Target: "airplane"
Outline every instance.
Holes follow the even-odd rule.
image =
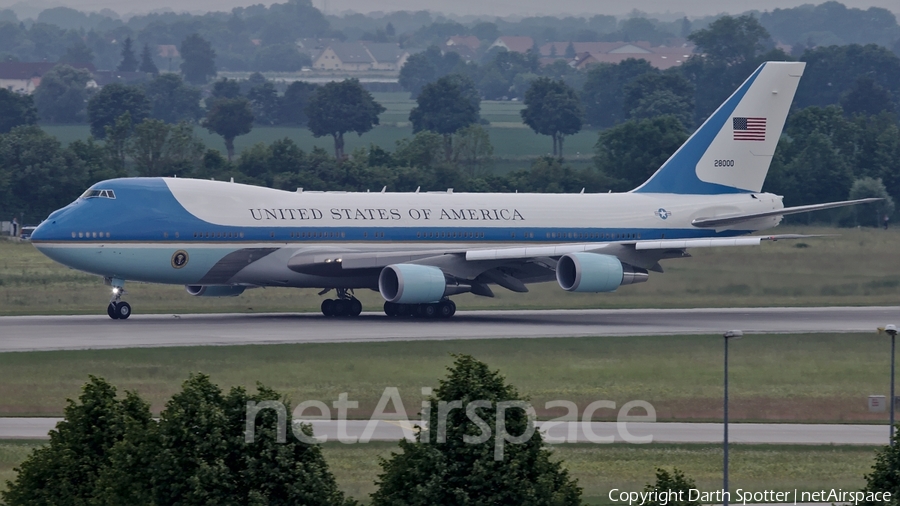
[[[189,295],[205,297],[237,296],[251,287],[316,288],[337,293],[335,299],[324,299],[320,311],[327,316],[358,316],[363,309],[353,290],[369,289],[381,292],[387,316],[452,317],[457,307],[449,297],[463,293],[492,297],[494,285],[516,292],[528,292],[528,284],[555,281],[568,292],[613,292],[621,286],[646,282],[650,272],[662,272],[661,260],[686,257],[689,248],[743,246],[795,236],[746,236],[754,232],[777,226],[785,215],[876,201],[866,199],[784,208],[781,196],[760,192],[805,64],[801,62],[767,62],[762,64],[646,182],[628,193],[564,194],[425,192],[421,193],[284,191],[229,182],[180,178],[123,178],[98,182],[71,204],[52,213],[32,234],[32,243],[45,255],[66,266],[103,277],[112,290],[107,312],[111,319],[127,319],[133,310],[122,298],[126,281],[184,285]]]

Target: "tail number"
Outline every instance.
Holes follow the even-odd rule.
[[[714,167],[734,167],[735,162],[733,161],[735,160],[714,160]]]

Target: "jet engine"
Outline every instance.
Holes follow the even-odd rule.
[[[561,257],[557,264],[556,275],[560,287],[570,292],[612,292],[622,285],[644,282],[649,278],[646,270],[621,263],[615,256],[582,252],[567,254]]]
[[[185,288],[188,293],[193,296],[208,297],[231,297],[241,295],[245,290],[245,286],[234,286],[230,285],[226,286],[187,285],[186,284]]]
[[[443,298],[447,290],[447,283],[443,272],[437,267],[413,264],[393,264],[385,267],[380,273],[378,283],[379,291],[384,299],[389,302],[404,304],[417,304],[438,302]]]

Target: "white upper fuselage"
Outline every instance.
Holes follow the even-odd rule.
[[[232,183],[188,179],[138,178],[103,181],[91,189],[108,191],[116,198],[86,197],[53,214],[33,233],[33,243],[50,257],[69,266],[106,277],[173,284],[232,284],[321,287],[351,285],[355,281],[293,272],[286,265],[294,254],[324,251],[363,252],[430,250],[458,251],[566,243],[631,243],[644,240],[735,236],[775,226],[781,217],[770,217],[719,230],[693,227],[694,219],[736,214],[750,214],[782,208],[781,197],[770,194],[685,195],[642,193],[573,194],[492,194],[438,192],[400,193],[292,192]],[[180,266],[173,255],[183,251],[189,261]]]

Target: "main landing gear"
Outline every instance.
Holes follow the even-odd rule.
[[[456,304],[448,298],[436,303],[418,304],[401,304],[389,302],[384,302],[384,311],[387,316],[394,317],[419,317],[432,319],[437,318],[450,318],[456,313]]]
[[[336,289],[338,299],[325,299],[321,305],[321,311],[324,316],[348,316],[355,317],[360,315],[362,311],[362,305],[360,301],[351,294],[353,293],[345,289]]]
[[[120,300],[122,295],[126,293],[124,289],[124,282],[113,285],[112,294],[107,310],[108,316],[112,319],[128,319],[131,314],[131,306],[126,302]]]

